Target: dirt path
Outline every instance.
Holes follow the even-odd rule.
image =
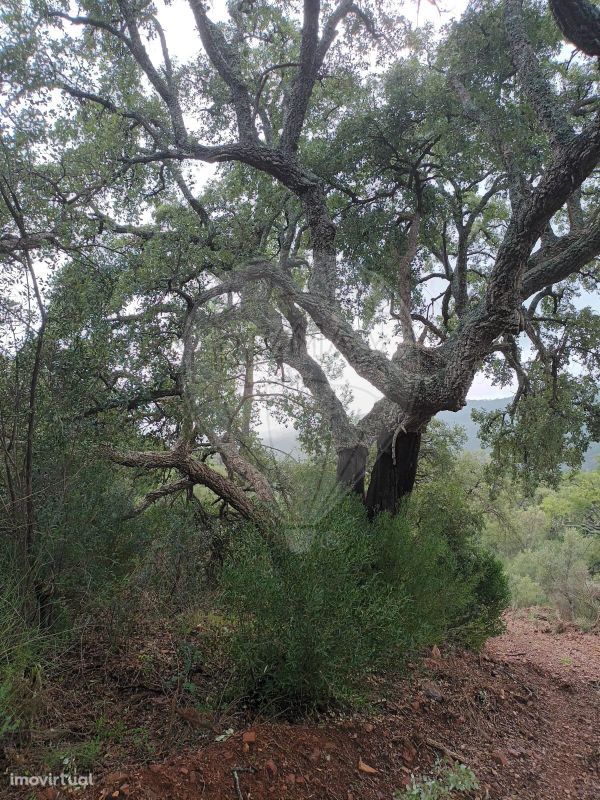
[[[600,637],[569,629],[558,634],[549,620],[519,615],[508,617],[506,634],[488,643],[482,655],[436,650],[425,662],[425,670],[412,680],[383,684],[384,700],[369,715],[330,716],[314,720],[311,724],[289,724],[240,716],[219,719],[194,743],[160,750],[160,730],[154,712],[159,701],[156,696],[141,697],[136,714],[140,725],[147,724],[149,738],[164,755],[150,760],[122,754],[95,771],[96,787],[76,793],[81,800],[113,798],[136,800],[372,800],[389,800],[409,782],[411,774],[426,774],[438,757],[453,756],[474,769],[481,787],[469,797],[484,800],[600,800],[600,716],[599,711]],[[129,712],[125,697],[111,711],[116,718]],[[36,796],[54,800],[67,796],[47,791]],[[11,789],[6,799],[19,796]]]
[[[486,651],[498,659],[513,659],[517,662],[529,662],[546,669],[560,678],[581,680],[600,683],[600,635],[591,633],[583,633],[572,626],[557,624],[551,613],[546,614],[542,612],[535,615],[527,612],[520,612],[507,615],[507,633],[487,643]]]

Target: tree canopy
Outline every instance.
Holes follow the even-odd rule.
[[[201,483],[245,516],[261,523],[278,490],[275,463],[256,435],[260,413],[293,420],[315,447],[330,443],[338,458],[337,477],[363,495],[368,449],[378,443],[366,500],[371,512],[394,509],[415,480],[422,433],[438,412],[462,408],[476,373],[484,368],[499,385],[519,384],[507,414],[483,422],[496,456],[533,482],[556,476],[562,463],[577,465],[597,427],[598,319],[587,298],[597,288],[600,235],[597,202],[600,143],[595,46],[600,32],[596,8],[581,0],[540,3],[478,1],[440,31],[416,27],[390,3],[236,1],[212,10],[198,0],[170,8],[193,26],[194,56],[184,60],[159,3],[104,0],[79,3],[7,1],[2,12],[0,67],[3,95],[0,257],[3,262],[3,447],[8,501],[34,525],[32,509],[22,512],[31,497],[36,416],[48,436],[108,445],[107,456],[117,464],[163,473],[168,482],[153,486],[140,508]],[[345,362],[383,397],[359,420],[348,411],[347,392],[337,386]],[[314,340],[330,342],[332,355],[318,358]],[[218,453],[224,470],[209,461]]]

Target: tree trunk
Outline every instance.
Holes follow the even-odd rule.
[[[396,436],[393,432],[386,432],[378,438],[377,447],[377,457],[371,475],[366,500],[366,505],[370,519],[383,512],[397,513],[400,500],[411,492],[414,486],[421,440],[421,432],[406,432],[399,431]]]
[[[337,475],[337,479],[338,483],[347,488],[350,493],[355,493],[364,499],[364,484],[366,465],[368,453],[368,448],[362,444],[355,447],[342,448],[338,450]]]

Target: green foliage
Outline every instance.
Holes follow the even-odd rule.
[[[38,628],[27,624],[21,612],[21,597],[17,586],[7,579],[0,589],[0,740],[3,735],[17,732],[29,727],[43,703],[44,656],[48,648],[48,636],[44,636]]]
[[[600,616],[600,584],[592,579],[589,568],[590,540],[571,528],[565,530],[559,538],[541,542],[535,550],[521,553],[511,561],[508,567],[511,575],[511,581],[516,579],[518,588],[519,579],[528,578],[539,588],[543,600],[554,604],[564,619],[579,620],[585,623],[595,623]],[[523,600],[517,596],[512,599],[516,606],[516,600]]]
[[[533,606],[540,606],[548,602],[548,598],[539,584],[528,574],[523,575],[515,574],[512,570],[509,579],[509,583],[512,606],[516,608],[527,608]]]
[[[469,792],[478,788],[479,784],[475,774],[470,768],[463,764],[449,764],[442,762],[438,762],[435,767],[433,775],[417,778],[413,775],[411,781],[411,785],[401,792],[394,793],[394,800],[441,800],[445,798],[456,797],[458,793]]]
[[[78,629],[86,625],[102,626],[117,639],[123,639],[141,619],[148,621],[152,615],[177,613],[196,597],[199,583],[204,579],[218,522],[203,512],[198,501],[179,498],[167,509],[154,505],[143,515],[130,517],[131,508],[146,491],[147,480],[132,481],[131,476],[100,459],[86,456],[78,448],[59,456],[51,443],[39,456],[44,472],[46,492],[37,517],[36,556],[38,578],[47,596],[46,625],[54,631]]]
[[[506,602],[506,585],[498,563],[465,541],[460,548],[436,529],[414,523],[414,510],[394,518],[383,514],[370,525],[362,506],[353,498],[347,498],[311,526],[282,529],[289,547],[274,553],[256,531],[249,529],[231,546],[223,573],[223,605],[235,622],[228,642],[236,673],[236,690],[261,707],[298,711],[336,701],[352,700],[365,693],[365,676],[373,670],[401,667],[406,659],[421,648],[450,637],[475,648],[498,629],[498,616]]]
[[[600,616],[600,586],[597,576],[600,559],[600,538],[598,534],[598,510],[600,498],[599,484],[600,471],[564,475],[557,489],[542,488],[530,499],[519,494],[518,486],[506,482],[511,491],[504,489],[497,494],[494,500],[494,513],[487,516],[483,540],[503,559],[509,578],[512,605],[517,608],[539,605],[553,605],[563,618],[577,621],[586,626],[593,625]]]
[[[481,423],[480,433],[482,444],[492,450],[491,472],[494,476],[508,474],[521,482],[525,491],[532,494],[540,483],[545,482],[555,486],[560,482],[561,470],[566,466],[579,469],[590,440],[588,408],[594,406],[595,385],[583,380],[574,380],[564,376],[557,387],[542,385],[539,390],[521,399],[515,409],[504,413],[473,412],[473,416]]]
[[[238,689],[260,705],[298,710],[320,705],[333,699],[347,698],[364,679],[366,670],[391,664],[409,644],[406,633],[398,623],[408,600],[403,592],[392,590],[372,568],[377,556],[377,538],[367,535],[367,520],[356,504],[349,502],[310,529],[285,530],[290,547],[274,557],[262,538],[251,529],[232,546],[223,574],[224,604],[236,621],[231,643],[231,652],[237,669]]]
[[[548,492],[541,501],[540,507],[543,512],[550,520],[553,528],[562,527],[573,527],[586,536],[591,537],[596,541],[590,543],[598,562],[591,564],[592,571],[600,571],[600,468],[593,471],[575,473],[564,478],[557,490]]]
[[[319,229],[331,244],[336,231],[339,314],[357,336],[342,335],[347,344],[395,337],[399,264],[418,236],[409,272],[412,311],[434,325],[420,343],[419,360],[443,360],[421,376],[433,390],[453,363],[453,347],[472,339],[462,326],[495,295],[488,284],[511,213],[507,170],[533,185],[550,173],[550,141],[513,66],[502,2],[477,0],[436,41],[429,31],[407,31],[406,21],[377,3],[345,19],[315,83],[297,154],[283,170],[281,142],[285,97],[294,96],[302,22],[286,3],[231,4],[215,30],[229,42],[227,61],[251,89],[262,157],[242,164],[213,159],[217,172],[208,183],[190,166],[203,147],[238,139],[229,89],[205,52],[174,59],[147,81],[132,49],[123,45],[119,4],[82,0],[82,14],[107,18],[99,27],[73,25],[36,2],[7,0],[0,12],[0,62],[5,118],[0,165],[7,198],[0,205],[3,252],[0,319],[0,507],[11,512],[0,524],[1,541],[17,541],[44,595],[47,627],[103,624],[123,638],[140,620],[195,604],[211,548],[217,564],[228,537],[236,537],[224,571],[224,603],[233,620],[232,652],[242,690],[264,705],[306,707],[355,694],[370,670],[396,665],[421,646],[448,638],[475,648],[498,629],[508,589],[500,564],[478,544],[484,534],[509,566],[514,602],[552,600],[571,615],[593,619],[599,500],[589,505],[583,484],[518,509],[503,495],[493,502],[453,466],[458,440],[432,422],[425,435],[418,489],[401,516],[367,523],[362,510],[337,500],[332,461],[342,407],[318,397],[327,386],[315,368],[294,372],[305,344],[314,353],[315,329],[304,299],[259,279],[221,296],[212,293],[254,259],[269,262],[304,291],[319,256]],[[510,473],[518,490],[534,496],[540,482],[559,485],[564,465],[576,467],[597,427],[598,316],[576,302],[579,289],[595,289],[597,267],[590,263],[527,309],[537,345],[529,361],[499,328],[476,355],[482,357],[502,333],[502,356],[488,358],[487,369],[501,386],[519,375],[520,401],[511,413],[481,418],[484,440],[491,447],[494,483]],[[216,519],[212,490],[163,498],[142,517],[127,519],[134,503],[157,485],[150,475],[127,477],[97,455],[97,444],[164,450],[185,439],[203,461],[226,442],[266,476],[289,516],[281,531],[290,549],[273,553],[256,533]],[[548,8],[525,2],[523,24],[562,109],[577,130],[594,104],[595,64],[568,59]],[[0,633],[8,644],[0,665],[0,711],[39,696],[38,630],[23,622],[9,593],[0,597]],[[293,419],[311,461],[297,469],[276,466],[252,429],[266,412],[283,423]],[[351,406],[340,354],[317,356],[342,406]],[[158,44],[153,8],[133,8],[142,40]],[[561,249],[577,232],[562,208],[551,219]],[[594,180],[582,188],[583,231],[594,225]],[[468,284],[464,319],[457,316],[461,253]],[[31,280],[37,271],[47,315],[32,309]],[[249,488],[248,469],[220,468],[238,487]],[[31,542],[24,541],[21,505],[32,499]],[[33,465],[24,481],[26,431],[32,419]],[[170,114],[179,103],[191,137],[181,136]],[[35,409],[28,407],[36,353],[40,356]],[[308,214],[313,188],[323,185],[323,209]],[[180,160],[151,155],[159,149],[192,148]],[[176,686],[192,696],[185,657]],[[17,728],[27,715],[6,710],[4,727]],[[423,405],[433,411],[450,384]],[[274,157],[264,173],[250,165]],[[364,34],[370,13],[377,37]],[[334,317],[320,329],[342,330]],[[348,358],[364,374],[365,358]],[[432,280],[449,282],[440,296]],[[197,302],[210,286],[212,301]]]
[[[90,770],[98,760],[102,753],[102,743],[99,738],[95,737],[91,740],[68,746],[62,746],[48,750],[45,755],[44,762],[47,769],[52,772],[64,771],[72,773],[83,772]]]
[[[480,545],[483,518],[460,479],[458,470],[454,468],[452,472],[441,475],[419,487],[408,504],[407,515],[418,535],[408,541],[440,549],[430,576],[427,570],[428,564],[423,564],[421,568],[428,577],[426,588],[419,583],[420,569],[414,569],[405,575],[404,580],[414,582],[413,593],[430,592],[432,597],[420,596],[420,605],[439,604],[431,616],[443,625],[441,636],[449,637],[466,646],[478,649],[489,637],[502,632],[500,616],[509,603],[509,592],[506,578],[500,562]],[[398,554],[396,563],[411,563],[411,558],[418,559],[418,550],[413,553]]]

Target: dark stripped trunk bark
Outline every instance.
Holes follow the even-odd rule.
[[[342,448],[338,451],[337,474],[337,480],[339,484],[347,488],[349,492],[358,494],[362,498],[364,498],[364,488],[365,474],[368,452],[368,448],[362,444],[355,447]]]
[[[401,499],[411,492],[415,482],[421,439],[421,432],[400,432],[394,437],[394,433],[387,432],[379,437],[377,445],[377,457],[371,475],[366,500],[366,505],[370,519],[383,512],[397,513]]]

